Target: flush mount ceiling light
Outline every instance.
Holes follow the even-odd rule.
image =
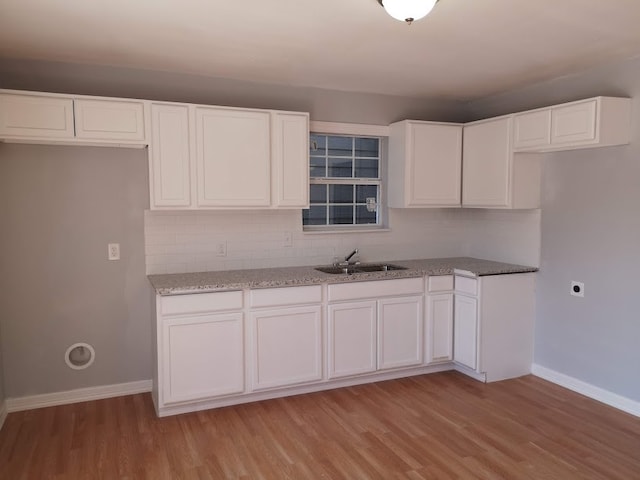
[[[387,13],[392,17],[398,20],[403,21],[409,24],[424,17],[431,12],[438,0],[378,0],[378,3],[383,6]]]

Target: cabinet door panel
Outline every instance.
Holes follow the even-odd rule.
[[[73,101],[69,98],[65,98],[28,95],[0,94],[0,135],[49,138],[74,138]]]
[[[542,110],[514,115],[514,150],[533,148],[536,147],[548,147],[551,141],[550,137],[551,129],[551,109]]]
[[[511,174],[511,150],[510,146],[511,118],[501,118],[464,127],[463,178],[463,206],[492,207],[508,207],[510,198],[509,198]]]
[[[335,378],[372,372],[376,370],[376,301],[365,301],[363,302],[329,305],[328,344],[328,378]]]
[[[432,363],[444,361],[449,361],[453,359],[453,327],[454,297],[452,293],[429,295],[427,298],[427,332],[426,336],[427,358],[427,363]]]
[[[283,208],[309,208],[309,149],[308,145],[309,137],[308,114],[274,113],[273,124],[273,151],[274,181],[273,189],[274,193],[274,205]]]
[[[163,365],[163,387],[164,403],[170,403],[202,399],[222,395],[240,393],[244,392],[244,359],[242,313],[235,313],[171,319],[164,319],[163,324],[163,352],[161,360]]]
[[[423,297],[390,298],[378,301],[378,369],[384,369],[404,367],[423,363],[423,313],[422,307]]]
[[[455,206],[460,205],[462,148],[462,127],[456,125],[448,126],[442,125],[412,124],[410,137],[408,178],[410,189],[408,204],[412,206]]]
[[[322,380],[322,363],[321,306],[310,306],[251,313],[252,331],[254,340],[253,389],[257,390]]]
[[[189,114],[187,106],[153,104],[151,107],[152,135],[151,170],[152,178],[152,206],[163,207],[171,206],[180,207],[187,207],[191,205],[191,175],[189,132]]]
[[[564,106],[557,107],[552,109],[552,145],[579,143],[594,140],[596,135],[596,114],[597,100],[593,99],[588,101]]]
[[[76,136],[85,139],[98,139],[132,141],[138,140],[142,141],[145,137],[144,118],[144,107],[142,102],[77,99],[74,103]]]
[[[270,191],[271,178],[270,174],[271,148],[269,112],[245,111],[198,107],[196,113],[197,172],[198,176],[198,202],[199,206],[238,207],[265,207],[271,204]]]
[[[475,370],[477,367],[477,299],[460,295],[455,295],[454,320],[454,361]]]

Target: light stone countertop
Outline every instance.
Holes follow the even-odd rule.
[[[317,271],[314,266],[215,271],[178,274],[167,274],[147,275],[157,295],[173,295],[247,289],[309,285],[328,283],[340,283],[414,277],[445,275],[450,275],[457,271],[470,275],[481,276],[516,273],[535,272],[538,268],[465,257],[423,259],[381,262],[375,263],[390,264],[406,267],[408,269],[383,272],[344,274],[334,275]]]

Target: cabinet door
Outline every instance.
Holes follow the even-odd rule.
[[[422,296],[417,297],[390,298],[378,301],[378,369],[387,369],[423,364],[423,321]]]
[[[254,345],[253,372],[252,385],[254,390],[285,386],[322,380],[322,363],[321,306],[308,306],[251,313],[252,332]]]
[[[443,293],[443,294],[428,295],[427,300],[426,327],[425,343],[426,349],[426,363],[435,363],[445,361],[449,361],[453,359],[453,325],[454,297],[453,293]]]
[[[10,94],[0,94],[0,135],[5,136],[31,137],[69,139],[74,137],[73,102],[72,98],[49,97],[45,96]]]
[[[198,205],[216,207],[265,207],[271,204],[270,179],[271,142],[270,135],[270,112],[265,112],[200,107],[196,109],[196,139],[197,149]]]
[[[144,114],[144,106],[142,102],[134,101],[119,101],[76,99],[74,103],[76,137],[86,139],[97,139],[131,141],[144,141],[145,137]]]
[[[328,378],[336,378],[372,372],[376,371],[376,301],[364,301],[360,302],[328,305]]]
[[[273,116],[273,130],[272,134],[273,140],[273,186],[274,206],[282,208],[309,208],[309,150],[308,146],[309,138],[308,114],[284,113],[275,112]]]
[[[189,113],[187,105],[173,105],[151,104],[152,135],[151,156],[151,174],[152,178],[151,207],[187,207],[191,205],[191,169],[189,131]]]
[[[514,150],[523,150],[548,147],[551,142],[551,109],[541,110],[514,115]]]
[[[551,141],[552,145],[565,145],[577,143],[577,144],[594,141],[596,136],[596,122],[597,100],[593,99],[586,101],[552,108],[552,128]]]
[[[461,201],[462,132],[462,126],[454,125],[450,126],[412,123],[410,127],[409,146],[409,168],[407,168],[409,188],[408,206],[459,206]]]
[[[162,383],[163,403],[170,403],[204,399],[217,396],[244,392],[244,357],[242,313],[231,313],[167,319],[162,320],[163,350],[160,354],[162,365]]]
[[[511,118],[505,117],[474,124],[464,127],[463,174],[463,206],[488,207],[507,207],[509,203],[511,164],[512,155],[510,146]]]
[[[454,318],[454,361],[475,370],[477,367],[477,340],[478,336],[477,321],[477,299],[461,295],[455,295]]]

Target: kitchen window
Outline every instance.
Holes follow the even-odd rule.
[[[328,230],[374,228],[381,226],[381,138],[364,136],[329,135],[312,133],[310,137],[310,208],[303,211],[303,225],[305,230]]]

